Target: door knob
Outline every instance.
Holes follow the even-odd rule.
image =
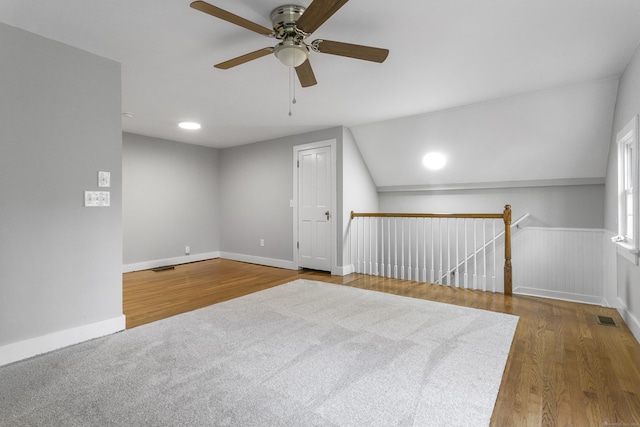
[[[327,219],[328,221],[330,217],[330,213],[328,209],[325,213]]]

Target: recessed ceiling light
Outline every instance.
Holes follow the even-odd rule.
[[[179,125],[180,128],[190,130],[196,130],[201,128],[201,126],[199,123],[193,122],[180,122]]]
[[[442,168],[446,165],[446,160],[445,156],[440,153],[430,152],[425,155],[423,159],[424,166],[432,170],[437,170]]]

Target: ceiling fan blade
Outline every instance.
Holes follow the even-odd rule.
[[[307,87],[312,86],[317,84],[317,82],[312,68],[309,60],[307,59],[304,63],[299,66],[295,68],[297,75],[302,87]]]
[[[296,27],[300,30],[308,34],[312,33],[316,30],[338,10],[345,4],[346,4],[348,0],[313,0],[312,2],[302,15],[296,22]]]
[[[245,28],[263,35],[269,36],[273,34],[273,30],[226,11],[203,1],[195,1],[190,4],[191,7],[195,9],[213,16],[231,23]]]
[[[389,53],[389,50],[380,48],[358,45],[340,42],[325,40],[316,40],[311,44],[318,52],[348,57],[363,60],[381,63],[385,61]]]
[[[228,69],[262,57],[273,53],[273,47],[267,47],[229,60],[215,65],[214,68],[224,69]]]

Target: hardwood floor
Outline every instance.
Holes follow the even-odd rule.
[[[517,315],[520,318],[492,418],[492,425],[497,427],[526,426],[640,426],[640,346],[615,310],[597,306],[516,295],[512,297],[502,295],[357,274],[341,277],[313,271],[294,271],[218,259],[181,265],[174,269],[161,272],[143,271],[123,274],[123,306],[129,328],[302,278],[321,281]],[[612,317],[619,326],[615,327],[597,324],[597,314]]]

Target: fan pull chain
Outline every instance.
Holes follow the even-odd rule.
[[[296,96],[296,82],[294,73],[294,69],[295,68],[291,67],[290,82],[290,83],[293,89],[293,93],[292,104],[296,104],[297,103]]]
[[[296,96],[295,80],[294,73],[294,67],[289,67],[289,101],[290,99],[289,107],[289,111],[288,115],[292,117],[292,105],[297,103]]]
[[[289,67],[289,100],[293,99],[292,98],[292,91],[291,84],[293,67]],[[289,105],[289,111],[288,115],[291,116],[292,116],[292,106],[290,102]]]

